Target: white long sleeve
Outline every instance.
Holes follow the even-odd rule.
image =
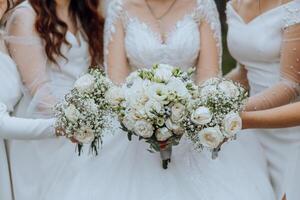
[[[34,139],[40,139],[47,138],[55,136],[55,132],[53,127],[55,120],[53,119],[28,119],[13,117],[8,114],[12,112],[14,107],[22,96],[21,85],[20,79],[15,63],[5,54],[0,52],[0,139],[21,139],[25,140]]]
[[[8,114],[6,107],[4,104],[0,103],[0,113],[3,112],[0,115],[0,138],[5,139],[29,140],[41,139],[55,137],[55,132],[54,127],[55,119],[29,119],[13,117]]]

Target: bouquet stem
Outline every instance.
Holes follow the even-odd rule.
[[[172,148],[172,147],[173,146],[169,145],[164,148],[160,148],[160,153],[162,161],[162,165],[163,169],[167,169],[168,167],[169,162],[171,162]]]

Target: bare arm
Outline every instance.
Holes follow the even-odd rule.
[[[236,68],[235,68],[226,75],[225,78],[232,80],[241,84],[247,89],[249,89],[250,88],[247,76],[247,70],[243,65],[239,64],[238,63]]]
[[[299,126],[300,124],[300,102],[283,106],[267,110],[261,111],[246,112],[242,113],[243,124],[243,128],[245,129],[254,128],[282,128],[295,126]]]
[[[214,38],[214,34],[209,24],[205,21],[203,21],[200,26],[201,44],[201,51],[199,57],[196,73],[196,77],[197,83],[201,83],[200,84],[210,78],[218,76],[220,72],[219,69],[219,50],[218,48],[216,39]]]

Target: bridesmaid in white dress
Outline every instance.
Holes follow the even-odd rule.
[[[250,87],[250,99],[247,106],[247,110],[261,110],[286,104],[295,100],[299,95],[300,89],[299,85],[300,81],[299,73],[300,61],[299,51],[300,49],[300,14],[300,1],[280,1],[276,0],[268,1],[253,1],[235,0],[228,3],[227,8],[228,26],[228,43],[229,49],[232,55],[238,62],[240,66],[229,74],[228,77],[238,81]],[[299,127],[294,128],[280,129],[266,129],[252,130],[248,132],[257,134],[265,150],[268,161],[270,174],[273,185],[278,198],[283,197],[283,186],[286,175],[287,166],[288,161],[293,155],[300,143]]]
[[[23,96],[17,108],[17,117],[39,118],[43,117],[49,119],[53,117],[52,109],[56,102],[60,101],[71,88],[78,77],[87,72],[90,65],[101,63],[102,57],[102,31],[104,27],[97,12],[98,1],[91,2],[87,1],[49,1],[31,0],[30,2],[26,1],[16,7],[13,11],[7,23],[7,33],[5,40],[10,54],[17,64],[24,85],[22,86]],[[76,164],[89,158],[78,158],[73,143],[63,138],[53,138],[37,141],[10,140],[8,144],[8,149],[14,196],[15,200],[56,199],[64,199],[59,197],[60,191],[52,190],[59,183],[63,186],[71,186],[79,166]],[[53,192],[59,198],[51,198],[49,191]],[[39,129],[33,134],[39,134]],[[47,5],[51,6],[47,11]]]
[[[21,83],[17,69],[14,63],[8,55],[4,43],[3,38],[3,34],[1,31],[0,34],[0,85],[3,87],[0,87],[0,164],[0,199],[7,200],[13,200],[10,176],[9,165],[7,158],[6,144],[5,140],[10,139],[26,140],[35,139],[42,139],[46,138],[55,137],[53,125],[54,125],[55,119],[26,119],[11,117],[10,114],[14,109],[15,106],[20,99],[22,95],[21,88]],[[6,11],[9,6],[8,1],[0,2],[0,20]]]
[[[242,115],[243,121],[243,125],[245,129],[252,128],[282,128],[296,126],[300,126],[300,102],[267,110],[259,111],[244,112]],[[286,177],[287,177],[284,183],[284,190],[283,190],[286,194],[283,199],[292,200],[299,200],[300,196],[300,192],[299,188],[300,182],[300,146],[298,146],[296,151],[291,155],[294,155],[289,162],[289,165],[287,165],[288,172]],[[300,71],[300,68],[296,70]]]
[[[243,199],[274,200],[273,192],[267,176],[265,159],[258,142],[249,136],[246,143],[241,139],[224,146],[219,158],[213,161],[209,153],[197,153],[185,137],[179,146],[174,149],[172,160],[167,170],[162,169],[159,155],[149,153],[147,144],[136,139],[129,142],[125,134],[120,131],[116,130],[116,134],[104,138],[104,143],[101,155],[92,162],[85,166],[80,175],[82,178],[80,183],[85,183],[83,188],[79,183],[77,188],[80,194],[85,193],[85,199],[93,199],[97,200],[101,198],[108,200],[122,199],[127,200],[150,200],[157,199],[162,200],[167,199],[180,200],[184,199],[191,200],[239,200]],[[220,72],[221,54],[221,39],[220,26],[215,4],[210,0],[152,1],[128,0],[114,0],[108,5],[105,33],[105,64],[109,75],[115,83],[121,83],[132,70],[142,67],[149,67],[155,63],[166,63],[179,66],[184,70],[197,65],[197,81],[201,82],[210,77],[218,76]],[[155,18],[162,13],[166,13],[158,25]],[[89,175],[96,170],[93,176]]]

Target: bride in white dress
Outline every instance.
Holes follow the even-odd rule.
[[[300,80],[299,76],[300,60],[299,52],[300,46],[300,0],[288,1],[250,1],[236,0],[228,3],[227,9],[228,31],[228,43],[229,49],[233,57],[240,63],[240,67],[229,74],[228,77],[240,81],[250,87],[250,98],[247,106],[247,110],[264,110],[273,107],[283,105],[295,100],[300,95]],[[260,129],[247,131],[247,132],[257,134],[264,148],[268,162],[268,167],[273,185],[278,198],[282,198],[285,191],[284,185],[286,180],[286,172],[290,170],[288,166],[289,160],[293,158],[300,144],[300,127],[280,129]],[[252,5],[251,9],[247,9],[246,5]],[[257,16],[257,12],[261,13]],[[249,19],[245,19],[255,15]]]
[[[210,154],[206,152],[200,153],[195,151],[190,143],[186,139],[182,140],[180,145],[174,149],[172,160],[167,170],[162,169],[160,162],[160,155],[147,152],[147,144],[136,139],[129,142],[126,135],[117,129],[115,135],[104,137],[104,144],[100,155],[92,161],[81,167],[80,179],[76,195],[89,199],[98,199],[113,200],[117,199],[132,200],[174,199],[179,200],[242,200],[273,200],[274,196],[267,175],[265,159],[258,143],[254,138],[246,136],[230,143],[225,145],[216,160],[211,160]],[[148,67],[155,63],[166,63],[179,66],[184,70],[197,65],[197,73],[196,78],[200,82],[210,77],[217,76],[221,72],[219,68],[221,61],[221,43],[220,26],[215,5],[212,0],[203,0],[193,1],[187,0],[175,2],[163,19],[159,30],[150,13],[144,1],[113,0],[108,7],[105,34],[105,63],[110,77],[117,83],[122,83],[130,71],[142,67]],[[160,5],[161,1],[149,1],[150,7],[154,4]],[[172,23],[166,23],[165,19],[172,19]],[[170,5],[172,1],[165,1],[165,5]],[[159,31],[169,34],[158,34]]]

